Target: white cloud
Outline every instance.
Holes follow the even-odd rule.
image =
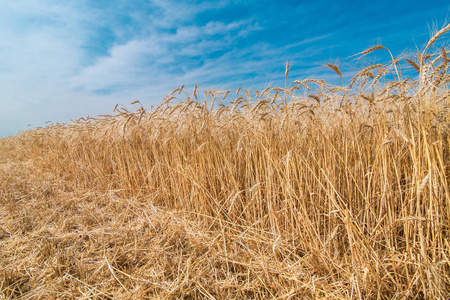
[[[212,1],[201,1],[197,3],[191,1],[190,3],[178,1],[166,0],[150,0],[150,2],[161,10],[158,14],[155,14],[150,17],[153,25],[162,28],[176,28],[180,24],[194,19],[196,15],[210,10],[217,10],[222,8],[230,4],[230,1],[226,0]]]
[[[177,85],[198,83],[193,81],[186,82],[181,80],[188,78],[190,73],[195,73],[196,69],[191,69],[187,58],[202,57],[202,64],[206,64],[208,60],[207,55],[216,51],[226,49],[238,36],[238,32],[242,30],[257,30],[251,20],[243,20],[226,24],[222,22],[209,22],[203,26],[180,26],[175,33],[170,34],[163,31],[159,31],[155,27],[152,33],[145,37],[133,39],[122,45],[114,45],[109,51],[108,55],[99,58],[93,65],[83,68],[78,75],[72,78],[72,86],[91,91],[106,90],[116,88],[128,89],[132,93],[150,84],[156,89],[160,90],[162,86],[166,86],[165,81],[177,82]],[[220,70],[216,70],[216,74],[220,77]],[[173,68],[178,71],[174,75]],[[215,35],[220,35],[219,40]]]
[[[69,86],[69,79],[81,69],[81,62],[85,54],[82,49],[84,37],[87,31],[85,21],[90,19],[87,13],[80,12],[72,5],[59,5],[52,1],[22,1],[18,0],[0,4],[0,107],[0,136],[15,134],[19,130],[27,129],[26,124],[30,123],[34,126],[41,126],[47,120],[67,121],[75,116],[73,112],[86,113],[87,109],[80,109],[75,100],[87,96],[73,92]]]
[[[81,88],[89,90],[107,89],[113,86],[135,86],[143,79],[138,77],[148,73],[148,65],[152,60],[156,61],[158,57],[164,54],[159,45],[151,40],[131,40],[125,44],[112,47],[108,56],[99,58],[94,65],[86,67],[77,75],[72,78],[72,85],[77,88]]]
[[[260,84],[273,70],[274,66],[279,66],[282,78],[284,59],[280,50],[266,43],[259,43],[243,48],[237,46],[239,41],[262,28],[255,19],[248,19],[199,23],[192,22],[198,14],[225,7],[229,1],[214,1],[193,5],[172,1],[154,0],[149,3],[154,6],[153,13],[134,10],[123,12],[119,10],[105,10],[90,7],[88,2],[56,2],[48,0],[17,0],[0,4],[0,137],[27,129],[26,124],[30,123],[34,126],[43,126],[45,121],[64,122],[89,115],[110,113],[116,103],[126,104],[138,99],[146,105],[159,104],[163,96],[182,85],[192,86],[198,83],[202,89],[220,86],[232,89],[249,82]],[[95,40],[99,30],[106,29],[112,32],[112,41],[106,42]],[[254,73],[253,78],[244,81],[245,74]],[[98,46],[103,51],[89,50],[90,46]],[[117,20],[130,19],[126,25]],[[127,5],[126,1],[118,0],[120,5]]]

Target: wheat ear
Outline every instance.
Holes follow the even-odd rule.
[[[449,30],[450,30],[450,22],[448,25],[444,27],[440,30],[430,39],[425,48],[424,51],[432,45],[438,38]]]

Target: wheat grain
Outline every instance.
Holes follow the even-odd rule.
[[[361,299],[418,297],[445,300],[450,291],[450,268],[447,264],[450,216],[448,212],[449,186],[449,103],[447,53],[446,48],[411,59],[394,60],[358,69],[351,82],[362,81],[350,90],[347,85],[337,86],[315,79],[293,81],[291,86],[266,88],[252,101],[249,90],[238,89],[235,101],[228,91],[211,90],[201,93],[196,85],[191,96],[183,85],[164,98],[160,105],[145,110],[142,105],[133,111],[116,106],[112,115],[81,118],[70,124],[54,124],[24,132],[15,137],[0,140],[0,212],[0,227],[1,251],[0,288],[7,298],[154,298],[281,299],[348,298],[355,295]],[[402,79],[403,64],[420,71],[421,80]],[[296,90],[313,90],[317,89],[301,98],[293,95]],[[363,85],[372,79],[372,88]],[[183,99],[176,98],[183,91]]]
[[[289,71],[289,61],[286,61],[285,72],[285,79],[287,79]]]
[[[295,80],[292,82],[298,84],[302,86],[308,90],[311,90],[308,85],[306,85],[303,81]]]
[[[407,62],[420,74],[420,66],[415,62],[411,59],[406,58]]]
[[[362,52],[361,53],[362,56],[366,55],[376,50],[382,49],[386,49],[387,50],[387,48],[386,48],[382,45],[377,45],[375,46],[374,46]]]
[[[341,77],[342,77],[342,74],[340,70],[337,65],[329,63],[327,63],[327,66],[331,68],[334,71]]]
[[[433,36],[426,45],[424,51],[432,45],[438,38],[444,34],[449,30],[450,30],[450,24],[448,24],[448,25],[444,27],[433,35]]]
[[[323,90],[324,90],[326,85],[324,80],[310,79],[306,79],[302,81],[304,82],[302,83],[311,82],[318,84],[321,88]]]

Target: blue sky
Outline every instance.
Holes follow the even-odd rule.
[[[431,32],[442,27],[450,19],[450,1],[255,1],[249,0],[239,1],[225,0],[221,1],[103,0],[0,0],[0,137],[12,135],[36,126],[43,126],[46,121],[67,123],[80,117],[111,113],[116,103],[131,107],[130,103],[138,99],[146,107],[159,104],[164,96],[182,85],[186,85],[191,91],[196,83],[201,91],[207,89],[234,90],[240,86],[253,90],[262,90],[267,86],[284,85],[284,67],[287,60],[291,62],[290,81],[303,78],[336,79],[336,74],[323,66],[328,62],[338,62],[344,66],[352,62],[351,56],[381,42],[396,55],[422,47],[430,37]]]

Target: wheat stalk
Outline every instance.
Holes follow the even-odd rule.
[[[0,228],[1,250],[0,288],[7,299],[32,296],[38,298],[177,298],[256,299],[373,298],[413,298],[446,299],[450,292],[449,239],[449,127],[448,57],[445,48],[413,58],[389,61],[396,67],[382,63],[360,67],[350,82],[362,81],[349,90],[346,85],[335,86],[318,79],[295,81],[287,87],[288,65],[285,74],[285,87],[267,87],[252,100],[249,90],[237,89],[235,101],[228,90],[211,89],[202,93],[196,85],[192,95],[183,86],[173,91],[157,107],[114,107],[114,114],[81,118],[70,124],[49,124],[0,141],[0,212]],[[404,64],[420,71],[421,80],[402,79],[401,68]],[[318,90],[297,98],[295,90],[314,90]],[[327,66],[344,78],[337,65]],[[371,88],[364,84],[372,80]]]
[[[363,56],[368,54],[372,52],[377,50],[382,49],[389,50],[382,45],[376,45],[360,53]]]
[[[407,62],[420,74],[420,66],[414,61],[412,59],[406,58]]]
[[[433,35],[433,36],[426,45],[424,51],[428,49],[438,38],[444,34],[449,30],[450,30],[450,24],[448,24],[448,25],[444,27]]]

